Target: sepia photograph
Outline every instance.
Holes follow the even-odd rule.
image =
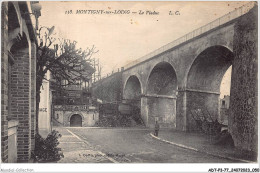
[[[134,172],[259,172],[258,147],[258,1],[1,1],[1,172]]]

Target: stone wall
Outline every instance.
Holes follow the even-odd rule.
[[[161,127],[170,128],[176,128],[176,100],[171,98],[165,98],[149,97],[147,98],[148,112],[148,122],[145,126],[154,127],[155,121],[158,121]]]
[[[176,101],[176,129],[182,131],[186,131],[186,92],[182,90],[179,90],[178,93]]]
[[[11,99],[12,97],[11,104],[11,119],[19,121],[17,143],[18,141],[18,162],[25,162],[29,160],[31,156],[31,84],[31,73],[30,69],[31,63],[29,55],[29,51],[28,48],[23,48],[18,51],[14,53],[14,58],[15,62],[12,67],[11,76]]]
[[[55,116],[54,117],[56,121],[57,121],[64,126],[69,127],[70,127],[70,120],[71,116],[75,115],[76,114],[80,115],[82,118],[82,127],[87,127],[94,126],[95,124],[99,119],[99,113],[97,111],[93,110],[88,110],[90,111],[56,111],[54,112]]]
[[[218,118],[219,112],[219,106],[218,108],[219,100],[219,94],[208,93],[204,92],[192,91],[186,91],[186,101],[187,121],[187,131],[198,131],[199,129],[194,119],[195,117],[196,116],[195,111],[202,111],[206,118],[210,116],[214,120]],[[210,117],[209,120],[211,120]]]
[[[100,99],[104,102],[111,102],[120,101],[122,98],[122,74],[121,72],[117,72],[106,78],[100,80],[93,84],[92,89],[92,96],[96,98]]]
[[[176,74],[173,81],[174,85],[169,85],[170,90],[167,89],[161,94],[169,96],[173,95],[170,91],[176,88],[177,89],[176,112],[176,129],[186,131],[189,125],[187,122],[188,116],[188,99],[187,94],[188,90],[193,90],[199,92],[211,92],[217,94],[219,93],[219,85],[223,76],[230,64],[230,60],[228,63],[220,63],[226,60],[222,58],[214,61],[214,57],[217,56],[214,52],[227,56],[226,52],[232,52],[233,48],[233,40],[235,20],[234,20],[200,35],[158,55],[151,58],[125,70],[122,75],[123,83],[124,85],[126,83],[130,76],[135,76],[140,80],[142,95],[148,95],[150,91],[155,91],[151,85],[149,87],[150,79],[163,79],[167,73],[166,73],[150,78],[153,72],[162,62],[167,63],[172,67]],[[141,97],[141,115],[146,124],[148,121],[148,114],[149,110],[147,100],[147,98]],[[200,59],[201,64],[192,69],[192,67],[198,57],[198,56],[206,54],[210,52],[211,61],[206,61],[209,63],[203,63],[204,58]],[[202,71],[204,65],[208,66],[208,64],[212,64],[206,70]],[[210,107],[218,105],[218,98],[216,105],[214,101]],[[187,85],[188,79],[194,79]],[[161,82],[154,86],[161,88],[160,86]],[[220,67],[226,67],[224,68],[218,68],[218,64],[222,64]],[[212,69],[214,73],[212,77],[211,75]],[[219,74],[219,71],[224,74]],[[223,51],[223,49],[227,50],[229,51]],[[167,71],[171,69],[169,67]],[[201,73],[195,73],[197,72],[203,72]],[[155,85],[155,82],[151,83]],[[177,88],[175,85],[176,82]]]
[[[18,121],[12,120],[8,122],[8,163],[16,163],[17,161],[17,131]]]
[[[35,123],[35,82],[36,76],[35,72],[36,64],[36,57],[35,32],[29,20],[25,20],[26,16],[21,16],[20,10],[26,12],[27,8],[27,2],[22,2],[11,1],[2,3],[2,23],[1,27],[2,31],[1,36],[2,36],[1,66],[2,71],[1,78],[1,141],[1,147],[2,151],[1,154],[2,162],[28,162],[31,158],[31,154],[34,149]],[[15,129],[17,126],[17,133],[13,129],[14,126],[8,126],[15,122]]]
[[[36,91],[36,52],[37,50],[36,45],[37,44],[33,43],[31,45],[31,148],[34,149],[35,147],[35,142],[36,124]]]
[[[235,55],[232,71],[231,85],[230,106],[229,129],[233,138],[235,146],[242,149],[253,151],[257,152],[258,128],[258,118],[257,107],[258,103],[257,98],[257,66],[258,68],[257,58],[258,36],[257,32],[258,28],[258,17],[257,6],[255,6],[250,12],[240,18],[237,22],[235,26],[234,43],[234,57]]]
[[[8,3],[6,2],[2,2],[1,19],[1,156],[2,162],[7,162],[8,160],[8,109],[8,100],[9,102],[8,95],[8,54],[7,50],[8,36]]]
[[[53,118],[57,121],[58,121],[60,125],[63,125],[64,123],[63,111],[59,110],[60,111],[53,111],[54,113]]]

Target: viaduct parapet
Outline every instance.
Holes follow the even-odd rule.
[[[168,127],[183,131],[196,131],[196,126],[195,122],[190,113],[197,110],[206,109],[216,119],[219,113],[219,106],[220,87],[223,76],[229,67],[232,66],[230,101],[229,124],[228,128],[233,138],[236,147],[247,150],[256,151],[257,145],[257,48],[257,36],[257,4],[252,2],[244,6],[168,44],[124,67],[124,71],[118,73],[95,83],[93,87],[93,95],[104,101],[110,102],[117,101],[135,101],[139,104],[141,111],[141,116],[147,127],[153,127],[155,120],[158,120],[163,127]]]

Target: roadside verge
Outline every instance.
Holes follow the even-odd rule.
[[[216,157],[232,160],[234,160],[246,163],[255,163],[252,161],[241,159],[236,158],[228,156],[212,153],[209,152],[204,150],[197,149],[192,147],[177,143],[163,139],[153,135],[154,134],[150,133],[150,136],[156,139],[169,144],[182,148],[198,152],[203,153]]]

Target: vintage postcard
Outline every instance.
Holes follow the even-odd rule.
[[[258,84],[258,1],[98,1],[3,1],[1,17],[1,101],[1,172],[105,172],[110,171],[129,172],[259,172],[258,157]]]

